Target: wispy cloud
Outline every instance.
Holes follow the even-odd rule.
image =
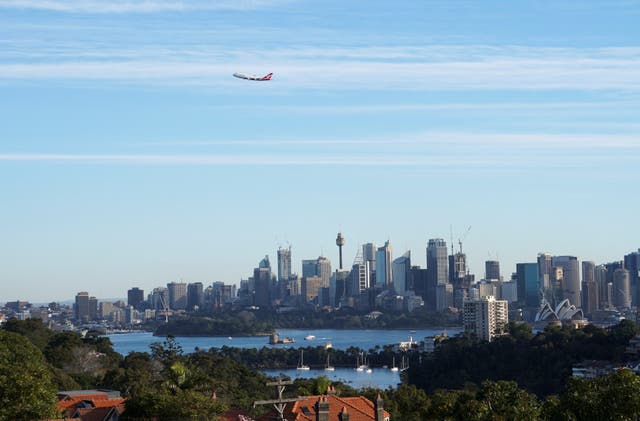
[[[71,13],[143,13],[174,12],[200,10],[253,10],[268,7],[278,6],[293,1],[291,0],[191,0],[187,1],[175,0],[68,0],[0,0],[0,8],[43,10]]]
[[[0,63],[0,79],[107,80],[139,84],[190,85],[240,88],[239,93],[246,89],[257,90],[257,85],[230,80],[230,73],[238,70],[251,72],[256,70],[275,72],[275,78],[268,85],[278,92],[299,88],[350,90],[398,90],[539,89],[567,89],[590,90],[620,89],[635,91],[640,89],[640,49],[634,47],[596,50],[562,49],[551,55],[546,53],[546,49],[523,48],[509,57],[510,50],[494,49],[493,53],[474,57],[463,53],[474,48],[469,46],[455,55],[431,61],[427,60],[418,53],[410,53],[411,59],[397,60],[390,54],[380,56],[368,49],[354,49],[348,58],[326,56],[313,59],[301,53],[301,58],[295,58],[290,50],[284,51],[263,52],[253,55],[246,51],[232,50],[216,56],[200,56],[184,51],[175,55],[169,51],[155,58],[143,59],[105,58],[101,60],[47,60]]]

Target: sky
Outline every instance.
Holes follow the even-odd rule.
[[[343,232],[345,264],[351,265],[360,244],[390,242],[396,257],[411,249],[413,265],[424,266],[428,238],[443,238],[458,250],[458,238],[477,278],[484,276],[484,260],[500,260],[503,277],[508,278],[518,262],[533,262],[540,251],[603,263],[616,260],[640,247],[640,189],[640,1],[538,0],[525,1],[407,0],[305,0],[0,0],[0,302],[19,300],[42,302],[72,299],[79,290],[100,298],[124,296],[133,285],[148,291],[171,281],[239,283],[268,254],[276,272],[276,248],[291,245],[294,271],[301,272],[301,260],[326,255],[337,267],[336,233]],[[270,82],[252,82],[231,77],[234,72],[274,76]]]

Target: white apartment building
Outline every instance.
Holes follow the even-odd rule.
[[[463,323],[465,332],[471,333],[475,333],[479,340],[491,341],[495,337],[504,333],[505,326],[508,322],[508,301],[504,300],[496,300],[494,296],[485,296],[478,299],[466,300],[463,305]]]

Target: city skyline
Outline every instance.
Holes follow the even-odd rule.
[[[21,299],[36,301],[71,300],[79,290],[100,297],[120,297],[133,285],[147,290],[170,281],[239,283],[267,253],[276,272],[277,248],[292,246],[291,269],[300,273],[300,261],[324,255],[338,268],[337,231],[344,234],[343,267],[349,268],[361,244],[391,242],[395,258],[412,250],[412,264],[424,267],[428,239],[442,238],[457,251],[461,236],[470,271],[481,278],[486,260],[498,260],[505,279],[519,263],[534,262],[539,251],[605,264],[639,248],[637,184],[640,179],[640,52],[639,3],[634,1],[591,1],[489,2],[404,0],[391,4],[382,0],[312,3],[293,0],[205,1],[0,1],[0,112],[3,117],[0,140],[0,302]],[[272,80],[254,83],[232,77],[233,73],[274,74]]]

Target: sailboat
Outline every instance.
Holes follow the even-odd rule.
[[[395,355],[393,358],[392,368],[390,369],[392,372],[396,372],[400,370],[399,369],[396,365],[395,362]]]
[[[335,371],[335,367],[331,366],[330,363],[329,358],[329,354],[327,354],[327,361],[325,369],[325,371]]]
[[[304,365],[303,358],[303,350],[301,350],[300,353],[300,359],[298,367],[297,365],[297,370],[310,370],[310,367],[306,365]]]
[[[405,358],[406,357],[402,356],[402,362],[401,366],[400,371],[404,371],[408,369],[409,368],[408,363],[408,359],[406,363],[405,362]]]
[[[356,371],[360,372],[364,371],[365,366],[364,364],[360,364],[360,354],[357,355],[356,367]],[[364,360],[364,357],[363,358]]]

